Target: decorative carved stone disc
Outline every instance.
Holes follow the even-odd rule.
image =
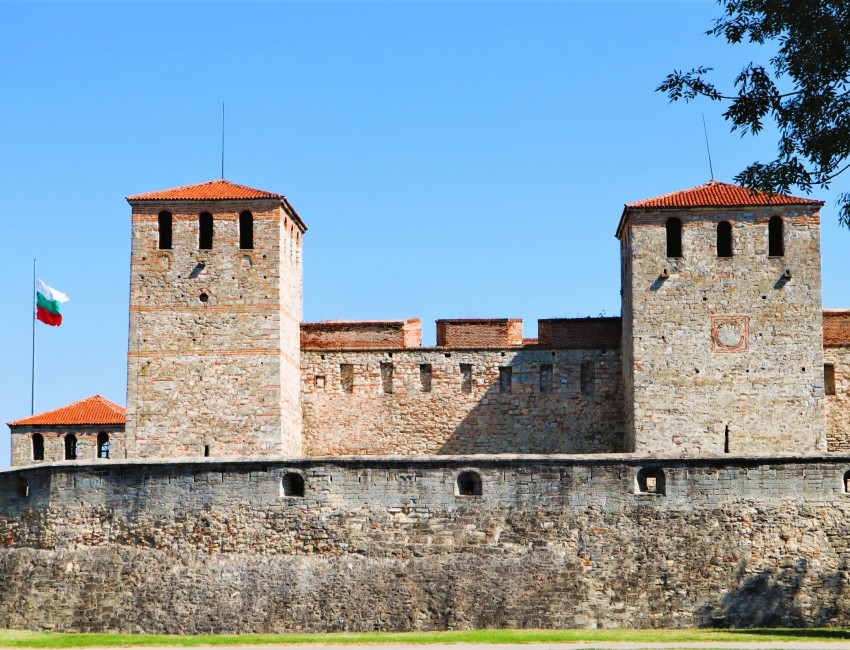
[[[713,350],[717,352],[744,352],[749,350],[749,317],[732,315],[724,316],[716,315],[711,317],[711,334]]]

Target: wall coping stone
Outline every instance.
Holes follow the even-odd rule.
[[[762,465],[821,464],[850,463],[850,453],[823,453],[810,455],[786,454],[743,456],[718,455],[710,456],[651,456],[629,453],[618,454],[554,454],[550,455],[522,454],[434,455],[276,457],[217,458],[211,457],[192,459],[104,459],[96,461],[61,461],[12,467],[0,469],[0,476],[13,474],[17,472],[48,469],[64,470],[69,469],[90,470],[111,469],[125,467],[184,467],[189,468],[229,466],[233,468],[259,466],[301,467],[306,466],[329,465],[357,467],[405,466],[438,467],[488,467],[554,465],[592,466],[606,464],[620,464],[629,466],[702,467],[754,467]]]

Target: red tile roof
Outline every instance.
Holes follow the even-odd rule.
[[[40,425],[92,425],[125,424],[125,409],[99,395],[95,395],[86,399],[49,411],[34,415],[7,423],[9,426]]]
[[[712,180],[706,184],[691,188],[631,203],[626,204],[626,209],[681,207],[729,207],[775,205],[779,204],[786,205],[823,205],[823,201],[813,199],[780,194],[770,195],[759,192],[754,193],[749,189],[741,186]]]
[[[284,199],[283,195],[260,190],[237,184],[227,180],[221,179],[204,183],[182,186],[174,188],[126,197],[128,201],[155,200],[226,200],[257,199]]]

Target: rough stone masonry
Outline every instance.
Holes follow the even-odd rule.
[[[534,456],[376,457],[249,461],[105,462],[101,464],[59,464],[0,472],[0,627],[78,631],[119,631],[160,633],[425,630],[501,627],[569,627],[820,626],[850,624],[850,574],[846,541],[850,535],[850,496],[846,489],[850,456],[650,459],[620,454],[592,456]],[[471,471],[480,477],[480,494],[462,494],[460,476]],[[303,496],[286,494],[293,474],[303,479]]]

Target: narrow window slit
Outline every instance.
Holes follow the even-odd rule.
[[[512,367],[499,367],[499,383],[500,393],[505,394],[510,394],[512,391]]]
[[[551,392],[553,381],[553,364],[540,364],[540,393],[546,393]]]
[[[199,249],[205,250],[212,249],[213,245],[213,238],[214,224],[212,215],[208,212],[202,212],[199,217]]]
[[[431,364],[420,364],[419,368],[420,370],[420,376],[421,392],[431,392],[432,376],[432,368]]]
[[[461,382],[461,392],[469,395],[472,391],[472,364],[460,364]]]

